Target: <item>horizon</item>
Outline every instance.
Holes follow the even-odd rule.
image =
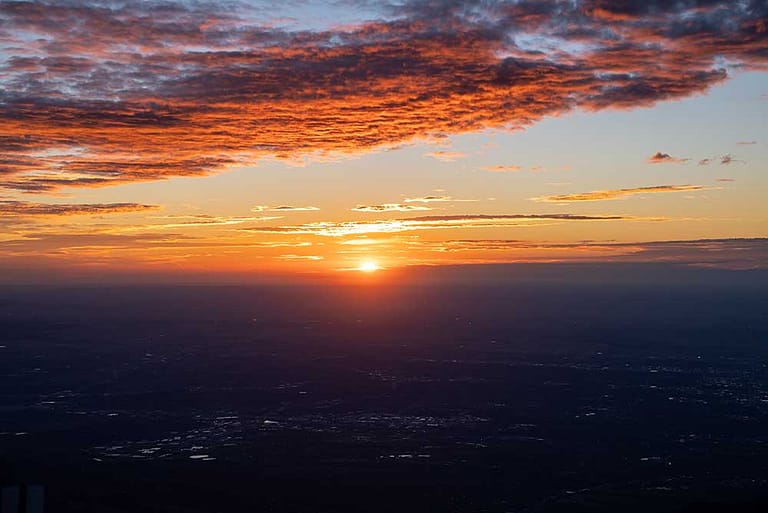
[[[73,273],[70,269],[42,274],[34,270],[18,270],[13,274],[0,275],[0,284],[6,287],[56,288],[89,287],[112,287],[237,286],[250,287],[311,286],[326,287],[347,286],[369,288],[393,288],[413,286],[468,285],[487,286],[493,284],[500,286],[539,284],[581,285],[590,284],[625,286],[654,284],[658,286],[702,285],[706,286],[761,287],[768,285],[768,269],[760,267],[747,268],[712,265],[693,265],[683,262],[615,262],[547,262],[489,263],[425,265],[369,270],[358,269],[324,272],[243,273],[207,272],[155,272],[113,269],[106,272]]]

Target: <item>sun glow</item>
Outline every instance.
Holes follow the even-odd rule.
[[[375,262],[370,260],[362,261],[357,269],[360,271],[369,273],[374,272],[381,269],[379,265]]]

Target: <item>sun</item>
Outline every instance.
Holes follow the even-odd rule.
[[[362,261],[357,269],[360,271],[369,273],[374,272],[381,269],[379,265],[374,261],[370,260]]]

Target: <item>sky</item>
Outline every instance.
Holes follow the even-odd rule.
[[[701,267],[749,269],[768,267],[768,6],[765,1],[674,0],[350,1],[232,2],[67,0],[54,2],[10,1],[0,2],[0,279],[191,273],[250,276],[316,275],[455,264],[666,262]]]

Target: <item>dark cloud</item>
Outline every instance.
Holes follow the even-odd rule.
[[[702,159],[697,163],[701,166],[706,166],[711,164],[717,161],[722,165],[730,165],[734,163],[744,163],[746,161],[738,159],[731,154],[726,154],[718,157],[710,157]]]
[[[386,204],[368,205],[359,205],[351,209],[352,211],[363,212],[389,212],[398,211],[402,212],[413,211],[424,211],[433,210],[429,207],[420,205],[406,204],[384,203]]]
[[[49,192],[64,187],[94,187],[177,176],[199,176],[268,157],[286,158],[328,152],[362,152],[381,145],[396,145],[417,138],[504,127],[521,127],[573,109],[636,108],[701,93],[727,78],[726,66],[764,70],[768,64],[768,3],[762,0],[728,1],[533,0],[439,2],[416,0],[390,4],[380,19],[329,30],[288,30],[254,22],[253,10],[237,3],[156,1],[132,2],[80,1],[0,1],[0,37],[6,49],[0,60],[0,187],[27,192]]]
[[[648,162],[652,164],[669,163],[682,163],[686,162],[691,159],[674,157],[666,153],[658,152],[648,158]]]
[[[442,203],[465,202],[475,202],[479,200],[475,199],[457,198],[450,196],[427,195],[427,196],[408,198],[403,202],[408,203]]]
[[[742,160],[736,159],[733,155],[729,154],[727,154],[720,157],[720,164],[723,165],[729,165],[735,163],[744,163],[744,161]]]
[[[414,217],[403,219],[400,221],[419,222],[461,222],[484,221],[509,220],[575,220],[579,221],[602,220],[617,220],[628,219],[627,217],[616,215],[586,215],[564,214],[471,214],[467,215],[443,215]]]

